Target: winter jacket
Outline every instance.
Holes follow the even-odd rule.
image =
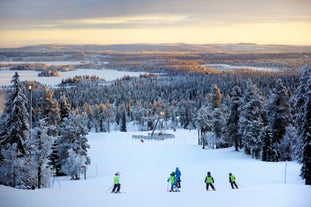
[[[178,167],[177,166],[175,173],[176,179],[178,179],[179,180],[181,176],[181,173]]]
[[[175,175],[173,175],[171,174],[168,180],[166,181],[168,181],[172,184],[175,184]]]
[[[119,176],[115,176],[114,179],[114,184],[119,184]]]
[[[230,175],[232,176],[229,176],[229,182],[231,183],[235,182],[235,178],[236,179],[234,175]]]
[[[211,184],[209,183],[214,183],[214,180],[212,176],[206,176],[205,181],[203,182],[207,183]]]

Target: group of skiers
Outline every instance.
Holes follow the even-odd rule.
[[[169,178],[168,178],[167,182],[171,184],[171,189],[168,191],[172,192],[176,191],[178,192],[181,187],[181,173],[178,167],[177,166],[175,172],[173,172],[171,173]]]
[[[175,170],[175,171],[172,172],[167,180],[168,184],[170,183],[171,185],[170,191],[169,189],[166,189],[170,192],[179,192],[181,187],[181,172],[177,166]],[[204,181],[206,184],[206,189],[208,192],[209,188],[210,186],[214,192],[215,191],[214,180],[213,175],[212,177],[211,172],[207,172],[207,176],[205,177]],[[114,184],[111,193],[120,193],[121,184],[120,183],[120,178],[119,180],[120,173],[118,172],[116,172],[114,178]],[[236,177],[231,173],[229,173],[229,182],[231,186],[232,189],[238,189],[238,186],[236,182]]]
[[[178,167],[177,167],[175,172],[173,172],[171,173],[169,178],[168,178],[167,182],[170,182],[171,186],[169,192],[179,192],[181,187],[180,182],[181,184],[181,173]],[[214,184],[213,186],[214,180],[214,179],[211,174],[211,172],[207,172],[207,176],[205,177],[204,181],[206,184],[206,189],[208,192],[210,186],[214,192],[216,190]],[[231,186],[232,189],[238,189],[238,186],[235,181],[236,180],[235,176],[231,173],[229,173],[229,182]]]

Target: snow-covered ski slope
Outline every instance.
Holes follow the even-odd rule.
[[[58,178],[54,180],[53,188],[30,190],[20,190],[3,186],[0,186],[0,207],[60,207],[64,206],[81,207],[124,207],[129,206],[144,207],[186,206],[193,207],[205,206],[270,207],[309,207],[311,202],[311,186],[305,186],[299,175],[301,166],[295,162],[287,162],[286,185],[285,181],[285,162],[274,163],[262,162],[251,158],[240,152],[236,152],[232,149],[203,150],[197,143],[197,131],[177,130],[176,132],[168,131],[175,134],[176,138],[163,141],[155,141],[145,140],[142,144],[140,140],[132,139],[132,134],[148,134],[144,132],[132,132],[90,133],[88,137],[91,148],[89,152],[92,162],[87,171],[87,179],[83,181],[83,174],[80,181],[72,181],[66,177]],[[176,167],[180,168],[182,175],[181,192],[175,193],[167,192],[167,180],[170,174]],[[113,194],[106,191],[113,185],[113,176],[116,171],[120,171],[121,191],[127,193]],[[208,170],[211,172],[215,180],[216,191],[205,191],[204,179]],[[237,177],[237,182],[241,187],[237,190],[230,189],[228,178],[229,171]]]

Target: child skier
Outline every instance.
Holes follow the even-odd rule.
[[[229,183],[231,184],[231,188],[233,189],[237,188],[235,189],[238,189],[238,187],[236,183],[235,182],[236,179],[234,175],[231,174],[233,173],[229,173]]]
[[[181,188],[181,173],[178,167],[176,167],[175,174],[176,182],[176,186],[177,188]]]
[[[174,190],[176,187],[175,172],[172,172],[170,175],[170,176],[167,181],[168,182],[170,182],[171,186],[171,190],[170,188],[169,192],[176,192]]]
[[[212,190],[215,191],[215,189],[214,184],[213,186],[214,181],[213,177],[212,177],[210,172],[207,172],[207,176],[206,176],[204,181],[206,184],[206,190],[208,191],[209,190],[209,186],[211,186]]]
[[[120,193],[120,188],[121,184],[119,183],[119,179],[120,173],[118,172],[116,172],[114,178],[114,185],[113,189],[111,193]]]

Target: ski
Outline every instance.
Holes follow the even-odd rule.
[[[166,192],[182,192],[178,189],[174,190],[170,190]]]

